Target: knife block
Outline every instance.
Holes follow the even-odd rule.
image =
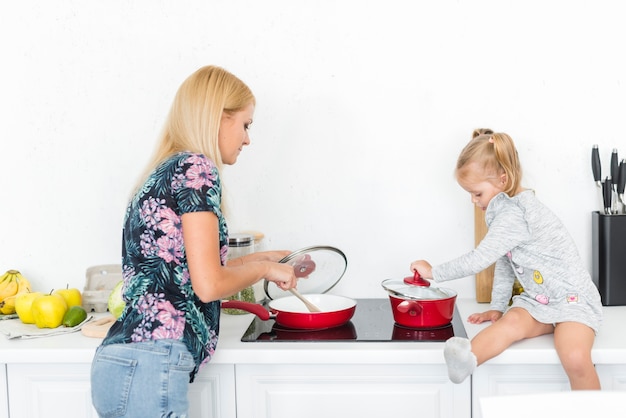
[[[626,305],[626,215],[604,215],[597,211],[592,213],[592,278],[600,293],[603,306],[621,306]]]

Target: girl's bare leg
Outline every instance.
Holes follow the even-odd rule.
[[[556,325],[554,333],[555,341],[555,347],[565,371],[568,376],[572,390],[600,390],[600,382],[591,357],[591,351],[595,337],[594,331],[586,325],[574,322],[564,322]]]
[[[520,308],[512,308],[499,320],[483,330],[472,339],[472,351],[476,356],[478,365],[479,365],[500,354],[513,343],[520,340],[534,337],[554,332],[554,326],[550,324],[544,324],[537,321],[525,310]]]
[[[471,342],[465,338],[453,337],[447,341],[444,350],[444,356],[448,369],[448,374],[451,381],[455,383],[460,383],[473,373],[475,367],[500,354],[514,342],[520,340],[554,332],[554,325],[538,323],[526,310],[519,308],[512,308],[500,319],[480,332]]]

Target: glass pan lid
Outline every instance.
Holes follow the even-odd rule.
[[[297,286],[298,291],[303,294],[316,294],[325,293],[337,284],[345,272],[347,267],[347,260],[344,253],[339,249],[329,246],[314,246],[301,249],[290,254],[279,261],[293,266],[297,277],[299,278]],[[265,280],[264,285],[264,289],[268,298],[273,299],[292,295],[289,291],[284,291],[273,283]]]

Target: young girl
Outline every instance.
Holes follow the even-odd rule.
[[[489,130],[477,130],[458,158],[455,173],[459,185],[470,194],[472,202],[485,211],[488,232],[476,249],[456,259],[434,267],[424,260],[413,261],[410,268],[425,278],[440,282],[474,275],[496,262],[490,311],[470,315],[468,322],[476,324],[491,320],[491,325],[480,332],[471,342],[465,338],[453,337],[446,342],[444,353],[450,379],[459,384],[472,373],[475,367],[498,355],[516,341],[553,332],[555,347],[572,388],[582,390],[600,389],[600,383],[591,358],[591,351],[602,317],[600,295],[582,261],[575,244],[559,219],[537,199],[533,191],[521,187],[522,172],[517,152],[512,139],[506,133],[494,133]],[[514,281],[517,277],[525,292],[513,298],[512,306],[508,308]]]
[[[212,358],[218,339],[221,300],[265,278],[285,290],[295,286],[296,280],[292,266],[277,262],[290,251],[258,252],[227,262],[228,232],[222,209],[220,171],[223,164],[234,165],[242,148],[250,143],[248,132],[253,117],[255,99],[249,88],[235,76],[218,67],[208,66],[200,69],[186,79],[177,92],[153,159],[128,206],[124,222],[122,248],[124,312],[111,328],[97,351],[92,363],[91,384],[93,405],[100,417],[182,417],[188,414],[187,388],[201,367]]]

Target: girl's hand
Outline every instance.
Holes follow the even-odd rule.
[[[418,260],[411,263],[410,268],[411,272],[417,271],[422,278],[427,279],[432,279],[432,268],[431,264],[424,260]]]
[[[291,265],[283,263],[271,263],[268,273],[265,278],[269,281],[274,282],[280,289],[284,290],[288,290],[296,287],[297,283],[297,279],[294,273],[294,269]]]
[[[479,324],[488,321],[495,322],[501,318],[503,314],[502,312],[495,310],[490,310],[485,312],[479,313],[474,313],[468,317],[468,322],[472,324]]]

